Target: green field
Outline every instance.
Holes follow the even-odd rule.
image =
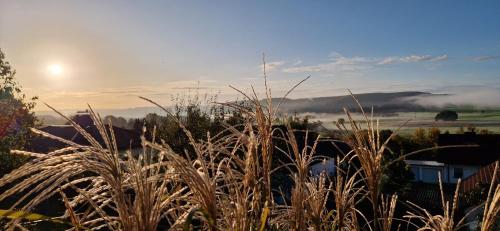
[[[500,133],[500,111],[488,111],[484,112],[458,112],[459,118],[457,121],[435,121],[434,118],[437,112],[406,112],[377,115],[372,116],[375,119],[379,119],[380,129],[389,129],[394,130],[402,126],[403,126],[400,131],[403,133],[411,133],[417,128],[438,128],[443,131],[448,131],[452,133],[458,132],[462,127],[465,131],[469,127],[475,127],[477,131],[484,129],[486,129],[491,132]],[[341,118],[347,119],[346,114],[323,114],[305,113],[301,116],[309,116],[312,121],[320,120],[326,128],[332,129],[336,128],[334,122]],[[356,121],[363,121],[363,116],[356,112],[353,116]]]

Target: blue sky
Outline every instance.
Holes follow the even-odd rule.
[[[281,95],[296,82],[310,74],[311,78],[293,94],[292,98],[338,95],[346,94],[348,88],[356,92],[383,92],[412,90],[453,93],[483,92],[486,101],[500,99],[500,1],[140,1],[14,1],[0,0],[0,47],[18,71],[18,78],[28,94],[40,96],[41,100],[60,108],[83,108],[87,102],[99,108],[122,108],[148,105],[137,98],[137,94],[148,97],[167,105],[174,94],[189,94],[189,88],[200,86],[201,91],[211,94],[219,94],[221,99],[233,99],[237,96],[227,85],[247,89],[252,85],[262,87],[262,53],[266,54],[267,68],[274,96]],[[53,65],[59,65],[64,71],[56,76],[46,69]]]

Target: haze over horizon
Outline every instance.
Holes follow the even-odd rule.
[[[219,94],[220,100],[235,100],[238,94],[227,85],[248,89],[253,84],[259,90],[262,85],[262,53],[266,54],[267,70],[274,97],[279,97],[297,82],[310,75],[311,79],[298,88],[290,97],[297,98],[343,95],[350,89],[355,93],[413,91],[457,94],[442,102],[484,103],[498,106],[500,97],[500,1],[483,1],[479,3],[467,1],[433,1],[395,2],[389,1],[367,2],[361,5],[351,1],[317,1],[313,2],[281,1],[236,2],[232,1],[208,2],[181,1],[163,2],[111,1],[16,1],[0,0],[0,47],[17,72],[16,77],[28,96],[39,96],[41,101],[63,110],[85,109],[87,103],[98,109],[115,109],[151,106],[136,96],[147,97],[167,106],[176,94],[191,95],[198,91],[202,94]],[[48,110],[39,102],[36,111]]]

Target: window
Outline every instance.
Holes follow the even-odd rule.
[[[454,174],[454,178],[462,178],[463,176],[463,168],[454,168],[453,172]]]

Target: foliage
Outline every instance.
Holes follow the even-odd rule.
[[[446,121],[454,121],[458,119],[458,115],[457,112],[449,110],[444,110],[440,112],[435,116],[435,120],[437,121],[441,120]]]
[[[387,165],[387,168],[385,168],[383,176],[381,180],[381,189],[383,193],[388,195],[395,194],[401,195],[399,196],[405,199],[408,195],[407,194],[410,190],[412,185],[412,181],[414,178],[413,172],[411,170],[410,166],[403,160],[392,162],[402,156],[398,153],[390,152],[386,153],[383,159],[383,165]]]
[[[104,117],[103,122],[104,120],[106,124],[110,123],[114,126],[128,129],[132,129],[134,120],[129,120],[128,122],[125,118],[121,117],[117,117],[110,115]]]
[[[343,118],[337,118],[339,119],[335,122],[342,126],[345,122],[345,119]]]
[[[155,131],[155,136],[160,139],[164,140],[174,151],[181,153],[188,149],[192,153],[192,149],[189,139],[179,124],[180,121],[187,130],[191,131],[191,134],[195,140],[207,140],[209,134],[213,135],[222,132],[227,133],[226,129],[230,126],[241,127],[245,121],[241,112],[224,106],[219,104],[215,104],[216,96],[211,97],[205,96],[202,100],[198,94],[193,97],[184,97],[178,96],[173,99],[174,102],[173,111],[164,116],[153,113],[147,115],[141,119],[135,119],[131,129],[142,131],[143,124],[148,131]],[[235,102],[235,105],[245,108],[245,102]]]
[[[442,132],[437,128],[430,128],[426,130],[422,128],[419,128],[414,131],[414,133],[409,135],[405,135],[397,134],[393,138],[388,144],[389,149],[396,153],[403,155],[419,150],[432,148],[437,147],[439,135]],[[412,155],[411,159],[434,159],[437,152],[436,150],[429,150],[429,151],[418,153],[418,155]]]
[[[481,129],[479,132],[479,134],[485,135],[492,134],[494,134],[487,129]]]
[[[30,135],[29,128],[35,126],[36,120],[33,112],[32,111],[35,105],[34,101],[36,98],[29,99],[22,93],[22,89],[14,79],[16,72],[11,66],[9,62],[5,60],[5,55],[0,49],[0,136],[0,176],[4,175],[20,165],[24,162],[25,158],[11,155],[10,152],[11,149],[21,149],[27,144]]]

